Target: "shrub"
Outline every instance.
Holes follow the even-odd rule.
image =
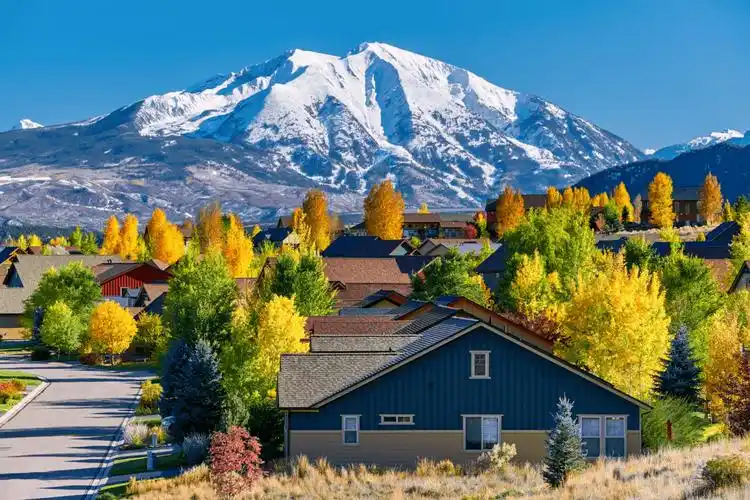
[[[680,447],[693,445],[703,441],[705,437],[705,430],[710,424],[703,413],[699,412],[697,407],[682,398],[668,397],[654,401],[652,409],[643,415],[643,444],[652,451],[669,445]],[[672,423],[672,442],[667,439],[667,420]]]
[[[501,471],[516,456],[517,452],[515,444],[511,443],[500,443],[502,444],[497,444],[489,451],[481,454],[477,461],[480,469],[485,470]]]
[[[193,433],[185,436],[182,445],[182,455],[187,465],[194,466],[203,463],[207,457],[210,444],[210,439],[207,434],[197,433]]]
[[[162,392],[162,387],[159,383],[154,383],[150,380],[146,380],[141,384],[142,391],[140,403],[140,407],[146,410],[151,410],[151,414],[158,411],[158,405]]]
[[[450,460],[446,459],[436,462],[426,458],[420,458],[417,463],[415,472],[417,476],[425,477],[446,476],[459,476],[462,474],[462,470],[460,466],[456,465]]]
[[[149,428],[145,424],[137,423],[129,423],[125,429],[123,437],[124,444],[128,447],[137,448],[145,447],[148,441],[150,434]]]
[[[5,403],[10,400],[18,398],[21,394],[21,390],[18,389],[17,385],[13,383],[15,381],[4,381],[0,383],[0,403]]]
[[[243,427],[232,426],[227,433],[216,432],[211,440],[210,455],[210,472],[212,480],[221,494],[227,496],[233,496],[252,486],[263,474],[261,468],[263,462],[260,457],[261,447],[257,439],[251,436]]]
[[[32,350],[31,355],[31,361],[43,361],[51,359],[51,352],[48,347],[42,346],[37,346]]]
[[[15,388],[18,392],[22,392],[26,390],[26,384],[20,380],[15,379],[11,379],[10,382],[11,386]]]
[[[730,455],[732,456],[720,457],[709,460],[702,469],[701,475],[709,488],[715,489],[742,485],[750,480],[750,461],[745,457],[738,455]]]

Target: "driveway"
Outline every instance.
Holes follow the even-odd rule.
[[[51,384],[41,394],[0,429],[0,499],[79,498],[84,496],[95,478],[112,442],[116,437],[124,418],[131,414],[133,401],[141,380],[149,376],[148,372],[112,371],[75,364],[51,362],[28,362],[12,356],[0,357],[0,370],[17,369],[46,377]]]

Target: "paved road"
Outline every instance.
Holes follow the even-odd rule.
[[[46,498],[80,498],[86,494],[124,418],[130,415],[132,402],[141,380],[149,374],[142,372],[123,372],[98,369],[74,364],[51,362],[27,362],[15,357],[0,357],[0,370],[17,369],[48,377],[50,384],[46,390],[0,429],[0,499],[7,500]]]

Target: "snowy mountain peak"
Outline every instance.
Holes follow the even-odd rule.
[[[750,132],[746,133],[731,129],[712,132],[704,136],[696,137],[685,143],[672,145],[656,150],[645,150],[645,155],[662,160],[670,160],[684,153],[698,149],[702,149],[719,143],[726,142],[741,145],[745,145],[750,144]]]
[[[11,130],[23,130],[28,129],[43,128],[43,125],[33,121],[29,119],[21,119],[18,124],[12,127]]]

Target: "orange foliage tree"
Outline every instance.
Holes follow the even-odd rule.
[[[396,191],[390,180],[386,180],[379,184],[373,185],[364,201],[364,222],[368,234],[384,239],[401,239],[403,235],[403,221],[405,206],[401,193]]]
[[[662,228],[672,228],[675,218],[672,199],[673,185],[671,177],[664,173],[658,172],[649,186],[649,194],[648,205],[650,213],[650,222],[657,225]]]
[[[708,173],[705,178],[704,183],[701,189],[699,206],[700,214],[709,224],[714,224],[719,222],[722,218],[722,198],[721,187],[716,176]]]
[[[120,232],[120,225],[116,216],[112,215],[107,220],[104,230],[104,238],[100,253],[102,255],[111,255],[119,252]]]
[[[201,249],[204,253],[210,249],[221,250],[223,243],[224,233],[221,208],[219,202],[214,202],[203,208],[199,211],[198,222],[198,236]]]
[[[323,251],[329,245],[331,231],[327,197],[322,191],[315,189],[311,189],[306,195],[302,205],[302,209],[306,216],[306,221],[310,229],[312,243],[313,243],[318,251]]]
[[[518,225],[524,214],[524,201],[520,191],[514,191],[510,186],[506,186],[503,191],[497,202],[497,233],[500,235],[509,230],[513,229]]]
[[[555,187],[551,186],[547,190],[547,195],[546,204],[548,208],[559,208],[562,204],[562,196],[558,190]]]
[[[158,208],[153,211],[152,216],[147,226],[148,245],[153,258],[163,261],[170,265],[178,261],[185,254],[185,245],[184,238],[181,231],[176,225],[169,222],[163,210]]]
[[[227,264],[233,277],[247,277],[249,273],[249,268],[253,258],[253,249],[252,242],[246,233],[239,217],[234,214],[229,214],[229,226],[227,230],[226,239],[223,249],[223,254]]]

